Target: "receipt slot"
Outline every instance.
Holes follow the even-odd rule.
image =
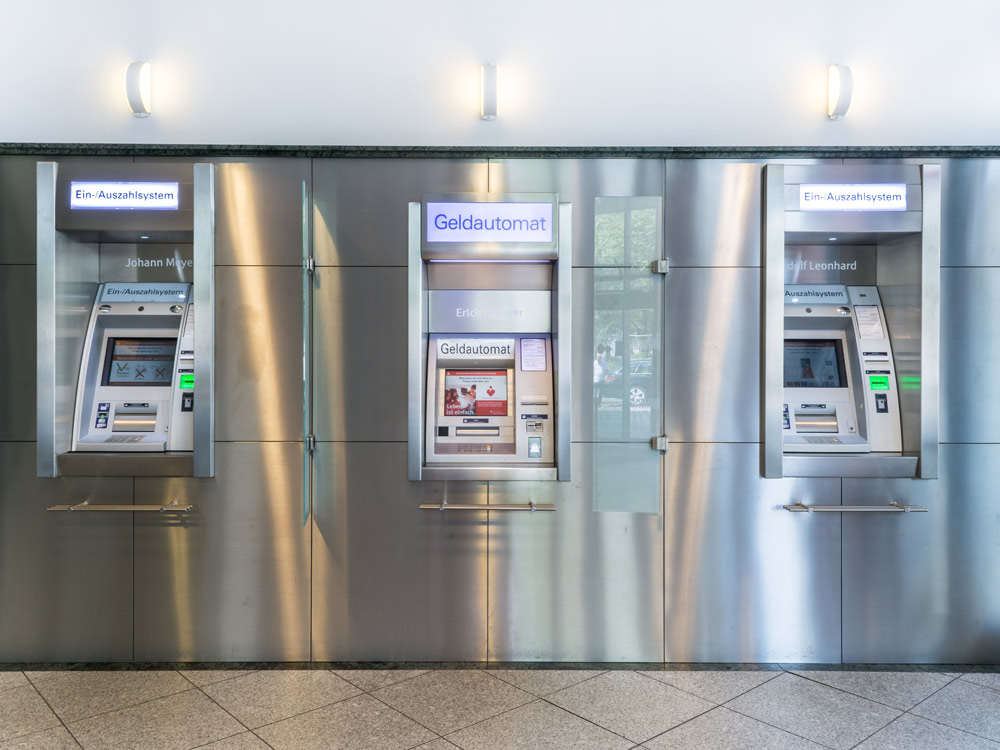
[[[427,196],[423,202],[410,205],[409,379],[411,395],[409,422],[409,478],[463,480],[568,480],[570,476],[570,424],[571,386],[569,376],[571,332],[569,205],[560,205],[555,195],[475,195]]]
[[[767,477],[937,477],[938,458],[940,246],[940,167],[936,165],[768,165],[764,169],[763,226],[764,230],[761,412],[762,474]]]
[[[189,284],[159,283],[106,283],[99,288],[90,318],[80,371],[75,407],[72,451],[189,451],[193,449],[194,386],[194,317]]]
[[[85,161],[69,163],[43,162],[37,163],[37,371],[37,476],[214,476],[215,166],[210,164],[172,163],[104,163]]]

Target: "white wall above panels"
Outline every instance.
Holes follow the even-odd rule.
[[[5,2],[3,43],[0,52],[0,142],[66,142],[170,144],[509,146],[782,146],[995,145],[1000,133],[1000,99],[991,92],[1000,75],[1000,4],[992,0],[955,0],[947,4],[922,0],[757,0],[614,0],[505,0],[493,3],[458,0],[320,2],[316,0],[176,0],[167,4],[124,0]],[[137,120],[128,111],[122,86],[125,67],[132,60],[149,60],[153,67],[152,117]],[[843,121],[826,118],[826,68],[834,62],[851,66],[855,83],[854,103]],[[498,62],[501,75],[500,119],[490,122],[479,119],[479,64]]]

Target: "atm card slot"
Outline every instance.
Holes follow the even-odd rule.
[[[835,433],[839,432],[838,422],[836,414],[805,414],[796,412],[795,417],[795,425],[797,433]]]
[[[500,436],[500,426],[480,426],[471,427],[457,426],[455,430],[456,437],[471,436]]]
[[[156,412],[150,412],[146,413],[129,413],[115,414],[112,429],[113,432],[154,432],[156,424]]]

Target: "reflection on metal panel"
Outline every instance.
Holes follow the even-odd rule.
[[[1000,266],[1000,215],[995,208],[1000,202],[1000,159],[957,159],[942,161],[942,229],[941,262],[942,266]]]
[[[314,321],[314,428],[318,440],[406,440],[408,396],[406,387],[407,371],[405,364],[407,315],[406,268],[319,268],[316,273]]]
[[[34,441],[36,437],[36,389],[35,354],[36,342],[35,267],[26,265],[16,266],[0,266],[0,300],[3,300],[4,314],[0,316],[0,374],[0,440]]]
[[[301,186],[303,180],[310,181],[310,159],[272,158],[248,159],[240,158],[237,163],[228,163],[226,159],[216,160],[217,180],[216,262],[220,265],[278,265],[301,266],[302,228]]]
[[[759,436],[759,373],[760,287],[759,268],[726,268],[708,269],[680,268],[672,270],[666,281],[665,299],[666,319],[664,342],[665,362],[665,431],[676,442],[755,442]]]
[[[573,446],[574,479],[572,483],[490,483],[490,504],[535,502],[556,504],[555,513],[490,513],[489,618],[489,656],[490,660],[559,661],[661,661],[663,653],[662,519],[655,513],[595,513],[593,476],[607,476],[616,469],[599,463],[612,457],[598,447],[578,443]],[[632,467],[651,464],[653,470],[641,472],[658,476],[662,456],[645,445],[615,445],[615,453],[629,454]],[[619,490],[627,494],[636,488],[624,485]],[[654,504],[658,499],[658,487],[652,487]]]
[[[941,440],[946,443],[981,442],[1000,443],[1000,394],[994,374],[1000,370],[1000,318],[992,313],[984,314],[1000,296],[1000,268],[944,268],[941,272],[941,328],[944,333],[941,342]]]
[[[832,505],[840,504],[840,479],[761,479],[758,444],[672,444],[666,455],[664,508],[665,566],[666,661],[807,662],[840,662],[840,514],[793,514],[782,509],[782,505],[797,503]]]
[[[216,390],[216,438],[220,441],[294,441],[302,439],[302,368],[301,269],[292,267],[245,267],[221,267],[216,270],[218,340],[225,343],[216,348],[217,382],[224,385]]]
[[[487,167],[484,160],[393,159],[314,159],[313,163],[314,189],[315,254],[317,265],[405,266],[407,261],[407,203],[421,200],[424,193],[487,193]]]
[[[661,257],[660,200],[663,193],[663,162],[658,160],[600,159],[494,159],[489,163],[489,186],[491,192],[558,192],[560,202],[573,203],[573,266],[640,264]],[[625,243],[633,247],[626,261],[624,252]]]
[[[148,513],[136,518],[135,658],[140,661],[235,661],[246,660],[296,661],[309,659],[309,530],[301,524],[301,443],[270,443],[216,444],[216,476],[211,479],[135,479],[136,502],[154,504],[175,500],[195,507],[182,517]]]
[[[406,443],[319,443],[315,455],[313,565],[313,658],[317,660],[388,660],[411,661],[456,660],[483,661],[486,657],[486,561],[487,513],[470,512],[452,513],[419,509],[420,503],[440,503],[446,492],[449,504],[486,503],[486,483],[407,482],[406,475]]]
[[[844,502],[852,504],[884,504],[888,501],[927,507],[928,513],[865,513],[846,516],[843,521],[843,661],[860,663],[996,663],[1000,652],[1000,598],[997,594],[996,570],[1000,570],[1000,517],[997,513],[996,488],[1000,483],[1000,445],[942,445],[940,451],[940,480],[844,480]]]
[[[86,500],[93,504],[132,504],[132,480],[127,478],[74,479],[41,479],[34,477],[34,443],[0,443],[0,572],[0,662],[128,661],[132,659],[132,513],[46,513],[44,508],[56,504],[75,504]]]

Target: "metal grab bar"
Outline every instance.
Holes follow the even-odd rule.
[[[853,505],[847,506],[823,505],[808,506],[800,502],[790,505],[781,506],[786,510],[793,512],[886,512],[894,513],[905,512],[928,512],[927,508],[915,505],[903,505],[891,500],[888,505],[882,506]]]
[[[93,511],[116,512],[168,512],[172,513],[185,512],[193,509],[193,505],[180,506],[176,500],[164,505],[91,505],[86,500],[74,505],[55,505],[47,508],[46,511]]]
[[[450,510],[474,510],[481,511],[485,510],[516,511],[555,511],[556,507],[552,504],[536,504],[533,500],[526,504],[497,504],[493,505],[481,504],[451,504],[444,500],[439,504],[422,504],[418,507],[422,510],[437,510],[441,511]]]

